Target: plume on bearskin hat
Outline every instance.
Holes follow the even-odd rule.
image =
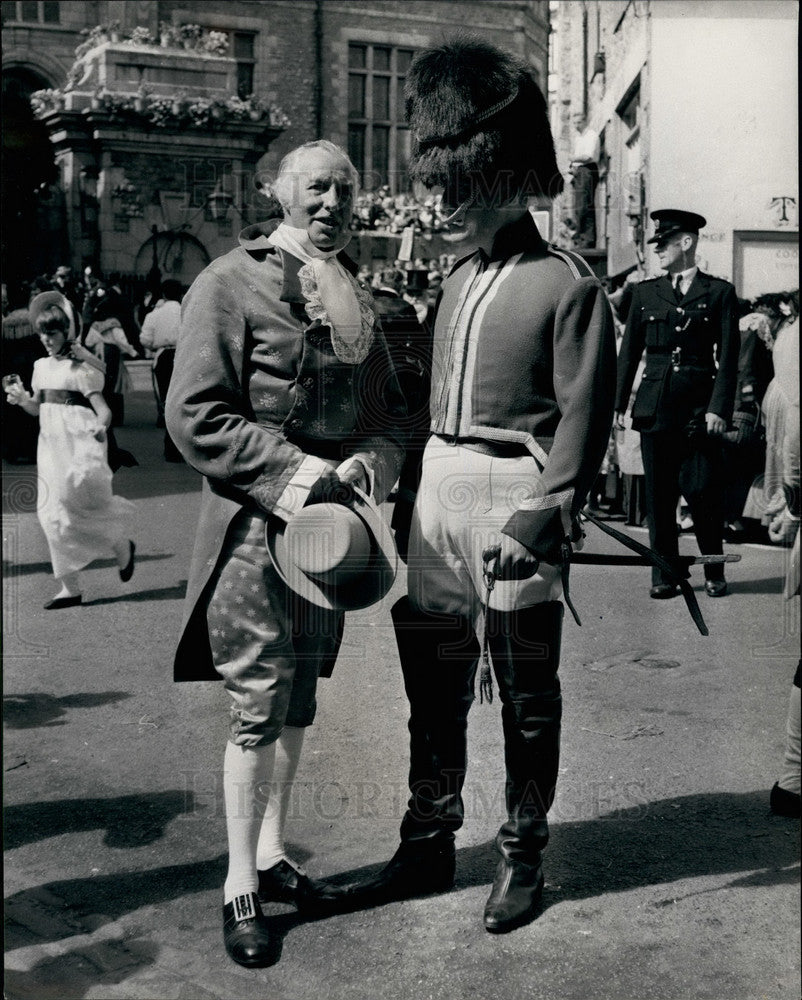
[[[479,39],[462,36],[418,54],[409,69],[405,86],[406,113],[413,137],[409,176],[427,187],[443,186],[452,204],[471,198],[490,198],[494,204],[518,194],[553,197],[563,189],[563,180],[557,165],[545,99],[531,71],[519,59]]]

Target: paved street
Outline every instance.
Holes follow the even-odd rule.
[[[778,1000],[799,998],[799,835],[795,822],[770,815],[767,796],[781,763],[788,693],[799,646],[798,606],[781,598],[785,551],[763,546],[730,546],[743,560],[729,569],[732,595],[716,602],[704,596],[698,569],[693,580],[711,635],[701,638],[681,601],[650,602],[646,568],[577,567],[571,585],[583,627],[566,620],[562,674],[565,705],[561,777],[547,858],[543,912],[535,923],[503,937],[486,934],[480,921],[494,866],[491,841],[502,815],[503,769],[498,701],[472,709],[466,824],[458,836],[457,882],[451,893],[308,922],[287,906],[269,908],[278,944],[275,965],[251,972],[230,963],[222,947],[221,910],[226,848],[220,772],[226,729],[226,702],[220,684],[173,685],[170,668],[199,502],[199,479],[187,466],[163,464],[152,396],[140,367],[119,440],[141,463],[115,475],[116,491],[136,502],[137,569],[130,584],[122,584],[110,559],[84,573],[84,607],[45,613],[41,604],[55,592],[46,547],[34,510],[35,468],[4,466],[5,794],[6,995],[11,1000],[321,1000]],[[308,734],[288,828],[292,854],[313,874],[349,881],[373,870],[393,853],[404,803],[407,753],[406,706],[388,610],[404,588],[403,576],[383,604],[350,617],[334,678],[320,683],[318,722]],[[621,551],[590,526],[588,550]]]

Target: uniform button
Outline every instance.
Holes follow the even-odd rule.
[[[649,319],[652,321],[655,319],[654,315],[650,315]]]
[[[678,309],[677,310],[680,315],[684,315],[684,310],[682,307],[678,307]]]
[[[680,325],[678,325],[674,327],[677,332],[681,332],[682,331],[682,327]]]

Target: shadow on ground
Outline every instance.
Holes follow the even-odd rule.
[[[759,888],[768,885],[793,884],[798,880],[798,829],[789,821],[769,815],[765,790],[760,792],[704,794],[663,800],[592,820],[555,825],[548,855],[543,910],[564,902],[590,899],[613,893],[666,884],[672,900],[677,898],[676,881],[704,876],[739,876],[710,892],[734,886]],[[6,900],[8,949],[56,941],[101,925],[116,920],[139,909],[185,898],[188,894],[221,889],[225,874],[225,856],[143,871],[56,881],[14,894]],[[25,831],[82,829],[105,825],[108,839],[122,838],[116,846],[137,846],[144,838],[160,836],[164,824],[189,808],[182,793],[170,792],[162,796],[74,803],[41,804],[22,807],[19,816],[11,816],[11,842],[25,842]],[[491,883],[496,860],[490,844],[458,850],[455,891]],[[296,913],[275,913],[266,908],[276,937],[276,962],[280,957],[284,938],[306,918]],[[338,885],[354,884],[378,872],[380,863],[340,873],[329,881]],[[196,920],[206,928],[220,919],[218,909],[200,911],[187,907],[188,920]],[[149,802],[154,815],[139,834],[131,832],[131,819]],[[32,919],[44,907],[53,911],[52,923]],[[350,910],[373,908],[363,899]]]
[[[194,808],[194,795],[189,791],[172,790],[158,793],[105,798],[38,802],[7,806],[4,810],[4,849],[8,850],[55,836],[96,829],[104,830],[103,844],[109,848],[124,849],[135,848],[154,842],[162,837],[168,824],[177,817],[192,812]]]
[[[67,724],[67,708],[89,708],[120,701],[131,696],[130,692],[116,692],[85,693],[56,696],[45,693],[36,693],[9,695],[3,696],[3,723],[11,729],[21,729],[58,726]]]
[[[8,579],[15,576],[25,576],[42,573],[49,575],[53,574],[50,561],[29,563],[14,563],[4,559],[2,567],[3,575]],[[143,554],[137,551],[136,558],[137,564],[168,559],[175,557],[173,553],[165,553]],[[100,568],[117,568],[118,564],[114,558],[95,560],[85,568],[88,570]]]

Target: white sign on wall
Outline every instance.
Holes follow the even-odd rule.
[[[772,292],[789,291],[799,286],[799,254],[798,233],[782,233],[783,238],[778,238],[779,234],[763,237],[759,234],[736,234],[734,247],[736,288],[740,297],[751,299],[761,294]]]

